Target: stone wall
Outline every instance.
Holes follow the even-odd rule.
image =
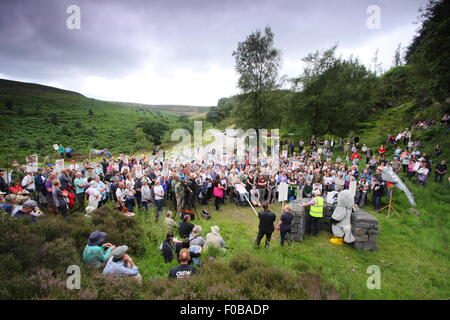
[[[376,241],[379,230],[378,219],[374,216],[360,209],[352,213],[351,221],[352,227],[352,232],[356,240],[353,244],[353,248],[364,250],[376,250]],[[299,204],[308,202],[310,199],[293,200],[289,203],[292,207],[292,212],[294,216],[292,224],[292,240],[298,242],[303,241],[305,233],[309,233],[309,207],[305,207],[299,206]],[[326,231],[332,234],[331,221],[331,217],[336,206],[325,203],[324,210],[324,217],[321,221],[321,231]]]
[[[376,242],[379,231],[378,219],[374,216],[360,209],[352,213],[351,221],[352,227],[352,232],[356,239],[354,243],[353,242],[353,247],[357,249],[368,250],[376,251]]]

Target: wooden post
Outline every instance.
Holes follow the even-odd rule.
[[[390,214],[392,205],[393,189],[394,188],[390,188],[390,193],[389,191],[390,196],[388,210],[388,217],[390,217]]]

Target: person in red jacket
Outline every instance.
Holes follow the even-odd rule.
[[[381,156],[382,155],[384,154],[386,150],[383,144],[382,144],[378,150],[378,152]]]
[[[73,192],[65,192],[67,193],[69,201],[68,204],[69,208],[73,208],[75,203],[75,194],[71,193]]]
[[[17,194],[23,194],[24,190],[23,189],[19,184],[15,184],[9,187],[10,193]]]

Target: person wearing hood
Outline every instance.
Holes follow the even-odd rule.
[[[87,264],[90,268],[97,269],[108,260],[110,256],[112,251],[116,247],[110,243],[106,243],[102,244],[105,240],[107,233],[97,230],[89,235],[88,243],[85,248],[83,252],[83,262]]]

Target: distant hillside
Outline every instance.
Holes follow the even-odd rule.
[[[0,94],[19,94],[34,95],[41,96],[47,94],[52,94],[56,93],[59,94],[67,94],[71,95],[84,96],[77,92],[61,89],[44,85],[39,84],[22,82],[4,79],[0,79]]]
[[[152,105],[136,103],[126,102],[112,102],[122,105],[129,106],[137,108],[159,111],[167,112],[181,115],[192,116],[196,116],[201,114],[205,114],[214,106],[208,107],[200,106],[178,105]]]
[[[88,98],[78,93],[42,85],[6,80],[0,80],[0,168],[5,166],[6,161],[11,162],[13,158],[23,163],[26,155],[37,154],[41,156],[58,156],[52,146],[60,143],[66,146],[71,146],[79,159],[88,156],[90,148],[99,149],[107,148],[113,153],[132,153],[142,150],[152,150],[157,135],[159,142],[166,143],[170,141],[170,134],[174,128],[185,127],[189,123],[178,114],[134,107]]]

